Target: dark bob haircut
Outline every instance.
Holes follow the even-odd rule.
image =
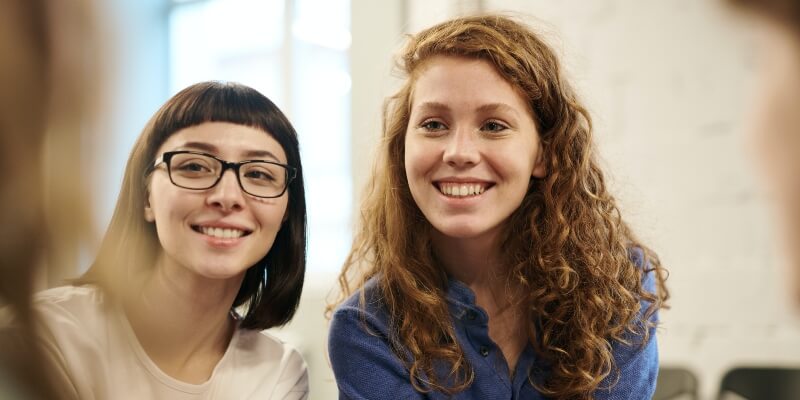
[[[88,271],[78,280],[78,284],[94,283],[99,285],[112,295],[124,294],[130,285],[126,285],[136,269],[154,265],[161,248],[154,224],[145,221],[144,211],[147,194],[147,170],[157,157],[156,152],[169,137],[180,130],[207,122],[227,122],[260,129],[271,136],[281,145],[287,156],[287,163],[297,170],[296,178],[289,183],[287,217],[266,256],[248,269],[232,307],[242,310],[241,328],[261,330],[282,325],[290,321],[297,309],[303,286],[306,260],[306,208],[303,177],[297,134],[285,115],[266,97],[254,89],[237,83],[219,82],[203,82],[187,87],[166,102],[149,121],[135,144],[126,166],[122,187],[114,213],[97,258]]]

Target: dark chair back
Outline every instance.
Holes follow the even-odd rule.
[[[728,371],[723,378],[720,386],[719,399],[732,398],[743,398],[749,400],[800,400],[800,369],[792,368],[762,367],[758,368],[750,367],[740,367]],[[733,393],[737,396],[729,396]]]
[[[697,378],[690,370],[680,367],[660,367],[657,381],[656,390],[652,400],[695,400],[699,398],[699,387]]]

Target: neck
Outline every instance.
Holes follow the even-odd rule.
[[[486,311],[489,317],[489,335],[502,351],[507,363],[509,374],[513,374],[518,359],[528,340],[526,330],[527,322],[524,304],[520,303],[522,289],[516,280],[509,279],[509,267],[504,261],[498,234],[489,240],[485,238],[475,239],[458,239],[448,238],[436,232],[432,240],[436,256],[451,276],[467,285],[474,292],[476,305]]]
[[[234,322],[229,313],[244,276],[226,280],[216,280],[199,276],[161,257],[150,276],[146,277],[133,293],[123,298],[123,305],[128,319],[141,345],[153,361],[163,370],[174,377],[181,376],[184,369],[195,359],[213,360],[211,370],[226,350],[234,329]],[[186,380],[204,381],[190,377]]]
[[[498,237],[484,238],[469,238],[465,239],[448,237],[434,230],[432,234],[432,245],[437,258],[449,275],[469,286],[483,284],[497,276],[505,274],[500,251],[500,245]]]

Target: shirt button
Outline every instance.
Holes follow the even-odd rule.
[[[471,310],[470,309],[467,313],[467,319],[471,321],[473,321],[477,318],[477,314],[475,311]]]
[[[481,355],[484,357],[487,357],[489,354],[489,349],[485,346],[481,346],[479,350]]]

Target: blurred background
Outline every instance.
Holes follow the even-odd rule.
[[[337,393],[326,355],[324,307],[348,250],[360,192],[372,168],[373,152],[380,136],[381,104],[397,85],[392,56],[406,34],[457,15],[482,11],[506,11],[519,15],[546,37],[562,56],[570,78],[593,115],[600,155],[624,214],[643,240],[658,252],[670,275],[671,309],[661,314],[662,326],[658,335],[662,366],[685,368],[696,376],[702,398],[713,398],[724,372],[739,365],[800,367],[800,311],[791,309],[779,254],[775,251],[766,203],[751,170],[744,124],[755,51],[745,31],[716,0],[564,0],[557,2],[542,0],[108,0],[99,11],[110,32],[105,40],[113,83],[105,92],[105,105],[100,137],[85,145],[94,150],[83,166],[91,182],[94,229],[101,233],[109,221],[120,186],[124,165],[136,137],[154,111],[179,89],[201,80],[233,80],[252,86],[271,98],[289,117],[299,132],[307,185],[309,233],[309,266],[301,307],[293,322],[275,333],[300,349],[310,366],[311,399],[334,399]],[[74,264],[48,274],[47,284],[54,285],[83,271],[93,257],[94,242],[74,252]]]

